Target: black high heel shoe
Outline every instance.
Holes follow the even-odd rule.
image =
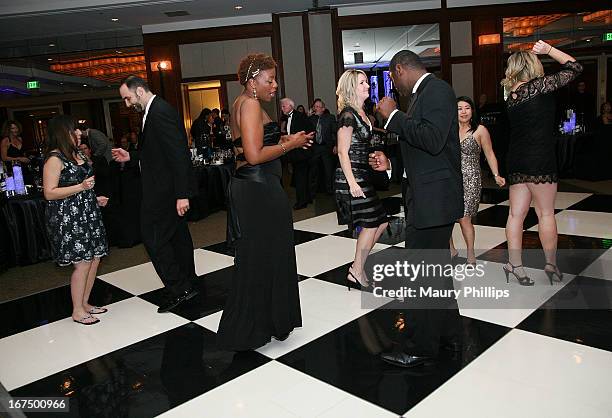
[[[559,282],[563,282],[563,273],[559,270],[557,266],[551,263],[546,263],[545,266],[552,266],[554,269],[554,271],[547,270],[545,269],[544,271],[548,277],[551,285],[553,285],[553,277],[557,275]]]
[[[527,276],[525,276],[521,277],[516,274],[515,269],[523,267],[522,265],[513,266],[509,261],[507,264],[511,266],[512,270],[507,269],[506,265],[502,266],[505,273],[507,283],[509,283],[509,274],[513,274],[517,280],[520,285],[525,286],[533,286],[535,282],[532,280]]]
[[[357,290],[361,290],[363,288],[367,288],[370,286],[367,284],[365,285],[361,283],[361,281],[353,274],[351,270],[352,266],[350,266],[348,271],[347,282],[347,288],[349,292],[351,289],[351,283],[354,284],[354,285]]]

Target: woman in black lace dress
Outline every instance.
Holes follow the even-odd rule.
[[[508,244],[509,262],[503,267],[507,277],[512,273],[520,284],[529,286],[535,283],[527,276],[522,267],[522,245],[523,223],[533,198],[538,221],[538,232],[546,257],[545,271],[551,283],[555,276],[561,281],[562,274],[556,265],[557,229],[554,208],[557,186],[556,144],[553,135],[555,124],[555,101],[553,92],[566,85],[582,71],[582,66],[571,56],[542,41],[538,41],[530,52],[516,52],[509,57],[504,79],[502,83],[508,95],[506,102],[510,127],[510,138],[507,159],[507,179],[510,186],[510,210],[506,227],[506,233]],[[561,70],[551,75],[544,75],[543,67],[536,55],[547,55],[563,65]]]
[[[55,260],[60,266],[73,265],[74,269],[71,278],[71,293],[73,305],[72,317],[75,322],[85,325],[91,325],[100,321],[92,315],[105,313],[106,309],[90,305],[88,301],[96,275],[100,259],[107,254],[108,249],[105,231],[97,199],[93,188],[95,184],[92,168],[89,161],[77,148],[81,133],[76,127],[74,119],[66,115],[61,115],[50,120],[48,126],[47,154],[43,172],[43,185],[44,195],[48,202],[46,213],[48,233],[53,246]]]
[[[369,253],[387,226],[388,217],[369,178],[371,173],[368,158],[370,142],[373,127],[364,110],[364,102],[369,96],[369,87],[365,73],[360,70],[348,70],[340,77],[336,93],[338,97],[338,155],[340,162],[340,167],[336,169],[335,180],[335,188],[338,220],[339,224],[348,224],[350,229],[362,227],[357,240],[354,261],[348,272],[347,280],[364,287],[369,285],[363,269]]]
[[[283,341],[294,328],[302,326],[294,245],[292,212],[281,182],[282,169],[280,159],[287,151],[310,144],[313,137],[302,132],[282,137],[278,126],[261,107],[260,101],[268,102],[273,99],[277,89],[275,61],[265,54],[250,54],[241,61],[238,71],[238,77],[245,90],[233,103],[232,136],[236,138],[235,146],[244,152],[237,156],[237,168],[229,186],[228,229],[228,240],[235,249],[234,269],[232,276],[232,284],[219,326],[217,342],[220,348],[238,351],[252,350],[267,344],[272,337]]]

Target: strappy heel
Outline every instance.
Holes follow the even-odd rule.
[[[519,277],[515,271],[515,269],[523,267],[522,265],[513,266],[509,261],[507,264],[511,266],[513,270],[509,270],[504,264],[503,268],[506,278],[506,282],[509,283],[509,275],[512,274],[514,275],[520,285],[525,286],[533,286],[535,282],[532,280],[527,276]]]
[[[553,285],[553,277],[556,275],[560,283],[561,282],[563,281],[563,274],[556,265],[555,265],[551,263],[546,263],[545,266],[552,266],[554,269],[554,271],[547,270],[545,269],[544,271],[548,277],[550,282],[550,285]]]
[[[350,266],[348,271],[347,282],[347,288],[349,292],[351,289],[351,284],[352,282],[357,290],[361,290],[361,288],[366,288],[368,287],[367,283],[366,285],[362,284],[360,280],[353,274],[351,270],[352,266]]]

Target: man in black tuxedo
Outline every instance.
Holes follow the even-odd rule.
[[[309,162],[309,172],[310,200],[314,199],[317,193],[320,169],[319,168],[319,161],[323,166],[323,171],[325,190],[327,194],[333,194],[334,171],[336,167],[337,158],[335,150],[337,151],[337,130],[336,117],[327,110],[324,102],[319,98],[314,100],[312,107],[313,113],[309,118],[315,131],[315,137],[312,147],[312,155]]]
[[[379,103],[378,110],[387,121],[385,129],[399,135],[401,151],[408,186],[404,192],[405,212],[407,228],[405,246],[411,255],[421,253],[428,263],[450,264],[449,240],[455,221],[463,216],[464,206],[456,97],[451,87],[445,82],[428,73],[416,54],[406,49],[397,53],[390,62],[390,72],[394,83],[402,95],[410,95],[411,99],[406,113],[397,110],[395,100],[385,97]],[[459,314],[456,301],[451,297],[447,302],[446,309],[418,309],[409,313],[414,330],[409,350],[383,354],[381,359],[392,364],[405,367],[417,365],[437,356],[440,344],[445,344],[453,349],[458,349]],[[370,154],[370,165],[376,170],[381,171],[391,168],[388,159],[381,151]],[[452,278],[446,277],[428,278],[428,283],[442,289],[453,289]]]
[[[192,239],[184,216],[189,209],[189,203],[192,169],[185,132],[177,111],[161,98],[153,94],[144,80],[135,76],[128,76],[119,88],[120,94],[126,105],[144,113],[142,135],[138,151],[129,152],[120,148],[112,150],[113,157],[117,162],[138,161],[141,170],[142,188],[141,224],[143,242],[157,273],[163,282],[168,292],[168,298],[158,309],[159,313],[167,312],[198,293],[191,286],[191,280],[196,277],[194,263]]]
[[[296,191],[296,203],[293,209],[304,209],[311,201],[309,187],[309,162],[312,155],[312,149],[303,149],[299,148],[293,150],[288,153],[288,160],[293,166],[293,173]],[[293,100],[289,98],[283,98],[280,102],[282,111],[287,120],[286,130],[288,134],[293,134],[302,131],[309,133],[314,130],[313,126],[306,115],[300,112],[295,111],[294,107],[295,105]]]

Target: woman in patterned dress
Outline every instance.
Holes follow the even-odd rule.
[[[546,258],[545,272],[552,286],[554,277],[561,281],[563,276],[556,264],[557,230],[554,205],[557,189],[556,141],[553,132],[555,124],[555,101],[554,92],[566,85],[580,74],[582,67],[573,57],[540,40],[533,47],[531,51],[516,52],[509,57],[505,77],[501,82],[507,94],[506,106],[510,127],[510,137],[507,157],[510,209],[506,227],[506,234],[508,246],[508,263],[503,267],[507,280],[511,273],[521,285],[530,286],[535,284],[525,273],[522,267],[522,246],[523,224],[533,198],[538,221],[538,233]],[[536,55],[547,55],[562,65],[561,70],[551,75],[544,75],[543,66]]]
[[[107,309],[90,305],[88,301],[96,275],[100,259],[107,254],[108,249],[105,231],[97,198],[93,189],[95,183],[91,164],[77,148],[81,133],[72,117],[65,115],[60,115],[49,121],[48,128],[47,155],[43,171],[43,185],[44,195],[48,202],[46,213],[48,233],[53,246],[54,259],[60,266],[73,265],[74,269],[71,278],[71,294],[73,305],[72,318],[74,322],[85,325],[91,325],[100,321],[92,315],[104,313]]]
[[[369,179],[368,149],[372,131],[372,126],[364,110],[364,102],[369,96],[369,87],[366,74],[359,70],[348,70],[340,77],[336,93],[338,97],[338,155],[340,162],[340,167],[336,169],[335,182],[338,224],[347,224],[351,230],[358,226],[362,228],[357,240],[355,256],[352,266],[349,268],[347,280],[363,287],[368,287],[368,280],[363,270],[368,255],[388,224],[388,217]]]
[[[489,133],[486,127],[478,123],[473,100],[465,96],[457,98],[460,143],[461,147],[461,163],[464,191],[464,217],[458,220],[467,249],[467,264],[476,264],[474,248],[475,232],[471,219],[478,211],[481,194],[481,187],[480,152],[483,151],[496,183],[500,187],[505,186],[505,179],[499,176],[498,163],[493,150]],[[451,235],[450,244],[451,255],[454,261],[458,254]]]

